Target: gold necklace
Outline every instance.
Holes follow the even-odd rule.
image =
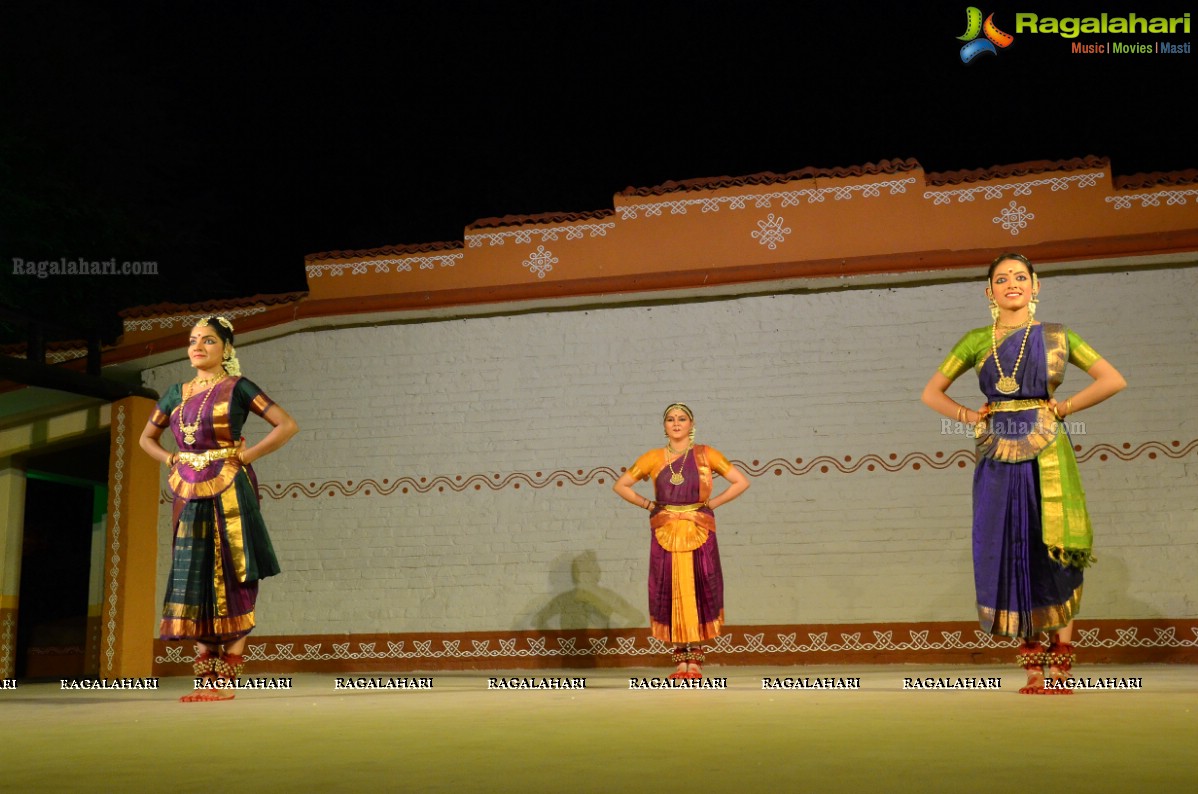
[[[1002,370],[997,348],[997,330],[999,326],[996,318],[992,334],[992,352],[999,378],[996,384],[997,391],[1007,395],[1016,393],[1019,389],[1019,385],[1015,377],[1025,352],[1032,321],[1030,315],[1024,324],[1025,331],[1017,359],[1010,375],[1004,375]]]
[[[199,429],[204,408],[214,389],[210,387],[205,393],[198,410],[193,424],[185,424],[183,417],[185,406],[194,394],[193,390],[191,394],[186,394],[179,408],[179,426],[185,444],[192,445],[196,443],[196,434]],[[224,375],[205,381],[198,381],[202,383],[208,382],[213,385],[223,379]]]
[[[670,482],[674,485],[680,485],[684,483],[683,468],[684,470],[686,456],[694,446],[691,443],[681,455],[682,464],[677,472],[674,471],[669,457],[669,453],[677,454],[667,442],[666,448],[667,453],[666,455],[667,465],[671,473]]]

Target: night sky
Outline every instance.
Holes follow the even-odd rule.
[[[967,3],[834,3],[643,0],[636,2],[342,2],[312,9],[304,2],[168,2],[5,2],[0,8],[0,104],[0,304],[69,315],[78,323],[112,323],[113,309],[162,301],[185,302],[304,290],[303,258],[306,253],[461,239],[465,225],[484,217],[609,208],[614,192],[673,180],[856,165],[886,159],[915,158],[930,172],[1096,155],[1110,158],[1115,175],[1198,167],[1193,130],[1181,120],[1198,76],[1198,55],[1071,55],[1067,38],[1042,34],[1017,35],[1011,47],[961,63]],[[1190,7],[1176,2],[996,2],[979,8],[1007,33],[1015,33],[1014,14],[1179,16]],[[155,278],[38,279],[11,275],[13,258],[153,260],[159,264]],[[1192,41],[1196,35],[1079,36],[1079,41]]]

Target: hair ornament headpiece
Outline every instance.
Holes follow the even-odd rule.
[[[670,412],[675,409],[679,409],[685,412],[689,418],[693,421],[694,417],[693,411],[685,404],[678,402],[679,403],[674,403],[668,406],[663,413],[663,422]]]

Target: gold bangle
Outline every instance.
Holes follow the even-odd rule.
[[[1066,415],[1069,415],[1073,413],[1072,403],[1072,399],[1071,397],[1066,400]]]

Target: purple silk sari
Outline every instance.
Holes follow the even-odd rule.
[[[696,643],[719,635],[723,620],[723,581],[713,515],[709,507],[700,507],[695,511],[703,522],[711,527],[704,542],[692,551],[680,554],[665,550],[651,530],[648,588],[650,615],[654,636],[664,642],[677,644]],[[659,505],[651,515],[651,523],[665,511],[660,505],[692,505],[700,502],[700,476],[695,454],[687,455],[681,469],[684,479],[681,485],[670,483],[671,471],[667,466],[654,479],[655,497]],[[679,592],[673,565],[687,558],[693,570],[693,587],[685,586]],[[680,626],[675,618],[680,610],[697,617],[697,625]],[[685,605],[675,603],[675,596],[686,601]],[[689,582],[690,576],[684,576],[683,580]]]
[[[257,485],[252,468],[232,458],[222,458],[196,468],[182,460],[173,467],[167,481],[174,493],[172,559],[159,633],[163,640],[195,639],[210,644],[226,643],[250,633],[255,625],[255,608],[259,580],[279,573],[278,563],[259,509]],[[172,387],[160,402],[149,421],[172,432],[180,452],[191,453],[235,448],[249,412],[263,415],[273,403],[255,384],[243,378],[228,378],[215,384],[207,400],[201,391],[183,404],[180,386]],[[183,424],[196,427],[193,436],[185,436],[180,427],[180,410]]]
[[[1042,538],[1040,477],[1037,458],[1015,462],[1006,462],[979,455],[973,486],[973,560],[978,614],[982,630],[995,635],[1027,638],[1065,626],[1079,610],[1084,575],[1079,568],[1062,565],[1051,558]],[[1003,394],[997,390],[998,373],[991,356],[986,357],[979,374],[979,386],[989,403],[1049,398],[1049,378],[1042,325],[1031,327],[1024,356],[1015,375],[1020,387],[1015,394]],[[1037,409],[991,414],[991,430],[995,437],[1015,439],[1028,432],[1037,422]],[[1012,375],[1025,331],[1015,330],[999,344],[998,353],[1004,374]]]

